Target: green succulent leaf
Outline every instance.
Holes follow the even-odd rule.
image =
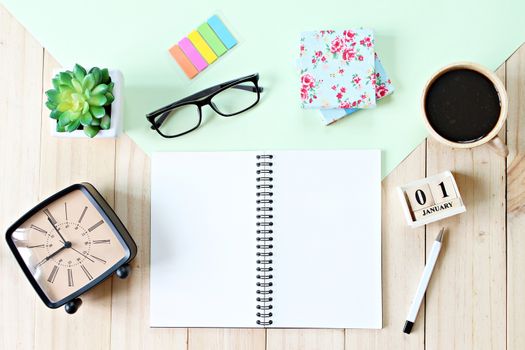
[[[59,98],[59,93],[58,91],[54,89],[49,89],[51,90],[47,90],[45,93],[48,98],[49,101],[54,102],[58,102]]]
[[[100,126],[101,122],[100,123],[101,119],[93,118],[90,125],[93,126]]]
[[[106,105],[110,105],[115,99],[113,94],[109,92],[108,91],[105,95],[107,100]]]
[[[91,138],[92,138],[99,132],[100,128],[99,126],[86,126],[85,128],[84,126],[84,131],[87,136]]]
[[[60,116],[62,113],[57,110],[52,110],[50,114],[50,118],[57,120],[58,120]]]
[[[61,86],[62,85],[70,85],[71,79],[72,81],[72,76],[66,71],[67,72],[63,72],[59,73],[59,78]]]
[[[69,101],[64,101],[66,102],[62,102],[57,105],[56,109],[60,111],[61,112],[65,112],[71,110],[73,106],[71,102]]]
[[[102,69],[101,70],[101,83],[105,84],[109,84],[111,81],[111,80],[108,69],[106,68]]]
[[[111,124],[111,120],[110,116],[106,115],[101,119],[100,125],[103,130],[107,130],[109,129]]]
[[[83,106],[82,110],[82,114],[88,113],[89,111],[89,107],[90,107],[88,102],[86,101],[85,100]]]
[[[78,79],[74,78],[76,79],[72,79],[71,84],[74,89],[77,93],[81,93],[83,92],[83,88],[81,83],[80,82],[84,80],[82,79]]]
[[[82,115],[80,118],[80,123],[85,126],[91,125],[93,118],[90,112],[88,111],[87,113],[83,114]]]
[[[75,64],[73,71],[75,77],[78,81],[82,81],[86,75],[87,73],[85,69],[80,65],[79,64]]]
[[[108,90],[108,85],[104,84],[98,84],[92,91],[92,95],[105,94]]]
[[[82,85],[83,89],[91,91],[95,85],[95,77],[92,75],[94,74],[88,73],[84,78],[82,82]]]
[[[100,69],[98,67],[94,67],[90,70],[90,74],[92,74],[94,76],[95,80],[95,85],[97,85],[101,83],[101,79],[102,77]]]
[[[60,126],[59,123],[56,123],[56,131],[59,132],[65,132],[65,128],[64,126]]]
[[[47,101],[46,103],[46,107],[51,110],[53,110],[57,108],[57,104],[56,103],[51,101]]]
[[[110,82],[111,83],[107,84],[108,86],[108,92],[113,93],[114,86],[114,82]]]
[[[91,106],[103,106],[107,101],[107,99],[105,95],[99,94],[101,95],[92,95],[89,99],[88,101]]]
[[[91,114],[96,118],[100,119],[101,118],[105,115],[105,111],[104,107],[98,106],[91,106],[90,109]]]
[[[80,125],[80,118],[73,121],[65,127],[66,131],[71,132],[77,130]]]
[[[63,112],[59,117],[58,122],[57,124],[61,127],[63,128],[71,122],[71,119],[70,112]]]
[[[52,79],[52,84],[55,90],[58,90],[60,85],[60,80],[57,75],[56,77]]]

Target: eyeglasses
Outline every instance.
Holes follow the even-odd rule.
[[[146,115],[147,120],[152,124],[151,129],[155,130],[162,136],[166,138],[172,138],[184,135],[198,128],[202,121],[202,107],[208,105],[217,113],[222,116],[227,117],[233,116],[241,113],[255,106],[259,101],[263,88],[258,86],[259,75],[257,73],[252,75],[247,76],[226,82],[206,89],[191,95]]]

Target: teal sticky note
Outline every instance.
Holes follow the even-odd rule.
[[[226,48],[230,49],[237,44],[237,41],[226,27],[216,14],[207,20],[209,25],[220,39]]]

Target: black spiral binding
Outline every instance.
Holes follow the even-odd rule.
[[[273,269],[272,265],[273,247],[273,232],[272,228],[273,224],[273,198],[273,169],[273,155],[265,155],[257,155],[257,175],[256,196],[257,212],[256,216],[257,220],[257,254],[257,288],[257,311],[256,315],[258,319],[256,323],[263,326],[268,326],[273,323],[271,319],[273,315],[272,311],[273,277],[272,273]]]

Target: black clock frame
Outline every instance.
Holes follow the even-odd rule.
[[[84,182],[79,184],[74,184],[60,191],[49,197],[35,206],[9,227],[6,233],[6,240],[9,247],[27,278],[41,299],[47,307],[54,309],[66,304],[66,311],[69,313],[74,313],[81,302],[78,297],[110,277],[113,273],[117,272],[118,276],[122,278],[126,277],[129,270],[128,263],[136,256],[137,250],[136,244],[121,221],[110,206],[94,186],[89,183]],[[97,210],[111,229],[126,251],[126,255],[118,262],[101,275],[83,287],[58,302],[53,302],[47,297],[45,293],[34,278],[19,252],[12,239],[12,235],[15,231],[20,226],[31,217],[46,207],[53,202],[75,190],[81,190]]]

